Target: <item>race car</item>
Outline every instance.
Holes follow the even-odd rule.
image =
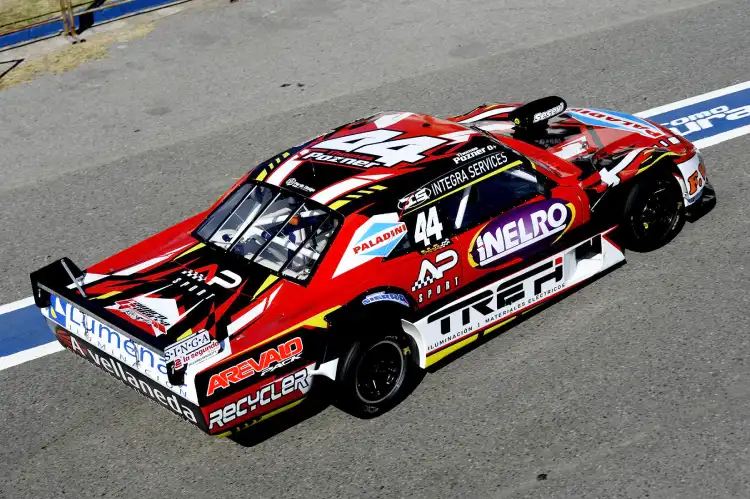
[[[315,384],[329,383],[338,406],[359,417],[376,417],[401,402],[414,380],[439,360],[512,324],[528,312],[625,261],[623,248],[646,252],[664,245],[680,231],[686,219],[697,218],[716,201],[700,153],[691,143],[655,123],[615,111],[569,107],[560,97],[547,97],[526,104],[485,104],[464,115],[444,119],[410,112],[380,113],[348,124],[288,150],[252,168],[213,207],[83,271],[65,257],[31,274],[34,300],[62,345],[174,414],[212,435],[231,435],[301,403]]]

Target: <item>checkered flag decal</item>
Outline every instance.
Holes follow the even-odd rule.
[[[430,276],[427,276],[423,279],[419,279],[414,283],[412,287],[412,291],[414,292],[424,287],[428,286],[434,282],[434,278],[432,275],[428,275]]]

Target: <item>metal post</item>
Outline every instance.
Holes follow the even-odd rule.
[[[64,31],[64,35],[73,37],[75,43],[79,41],[77,35],[75,27],[75,22],[71,0],[60,0],[61,12],[63,23]]]

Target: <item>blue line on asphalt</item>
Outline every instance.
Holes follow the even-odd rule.
[[[675,103],[675,106],[665,106],[669,109],[656,108],[651,112],[660,112],[656,114],[645,111],[637,115],[648,116],[649,120],[662,124],[685,136],[693,142],[700,140],[704,142],[712,137],[720,139],[719,135],[725,135],[730,131],[745,127],[748,131],[739,131],[739,133],[750,133],[750,82],[727,89],[724,95],[712,96],[719,91],[704,95],[708,98],[702,100],[700,95],[683,103]],[[4,313],[0,310],[0,358],[24,351],[54,341],[54,336],[46,325],[45,320],[34,305]]]
[[[737,92],[694,104],[653,116],[647,119],[659,123],[669,128],[675,133],[679,134],[694,142],[750,124],[750,87]]]
[[[46,325],[46,321],[37,308],[33,305],[25,308],[18,309],[0,316],[0,357],[6,356],[44,344],[55,341],[54,335]]]

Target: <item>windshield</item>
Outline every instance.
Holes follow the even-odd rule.
[[[307,280],[339,225],[339,218],[323,206],[285,190],[266,184],[250,182],[240,186],[208,217],[197,231],[197,235],[205,242],[259,264],[286,277],[301,281]]]

